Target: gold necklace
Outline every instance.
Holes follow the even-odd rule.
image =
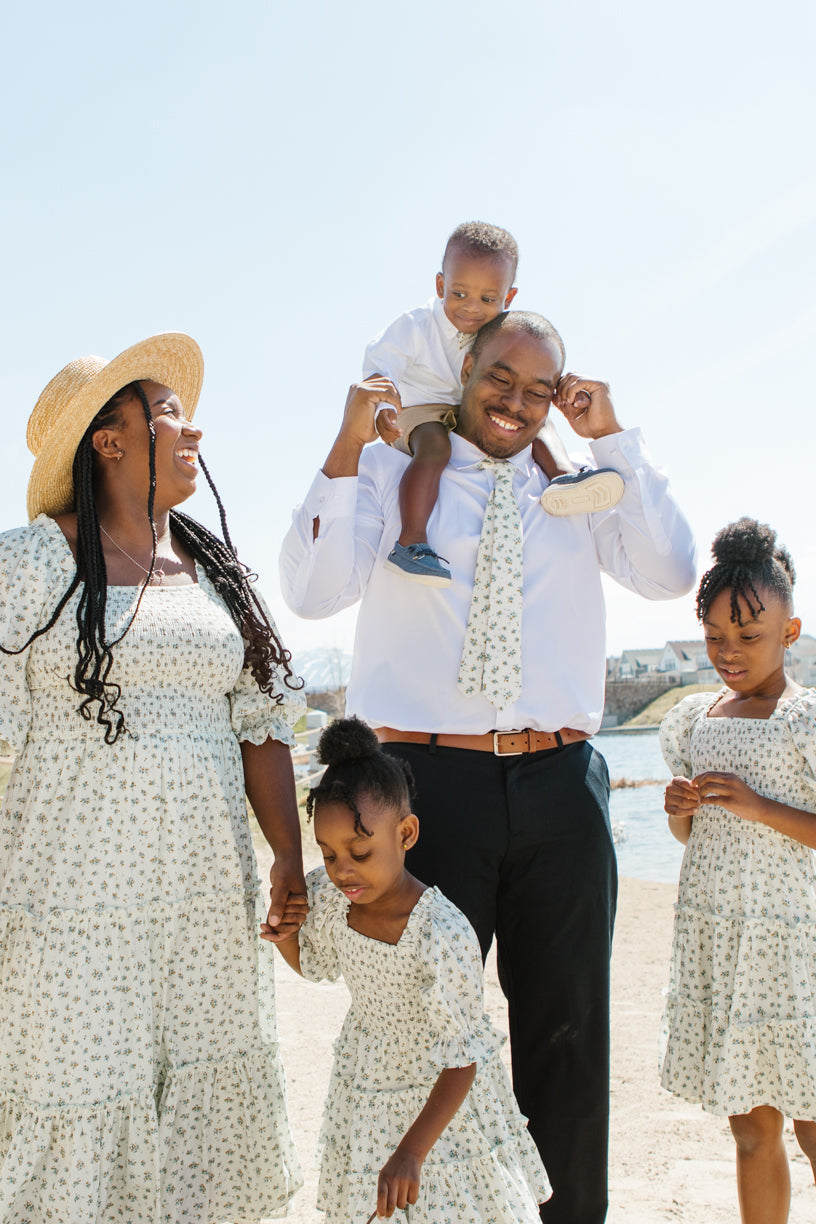
[[[152,574],[123,548],[100,523],[100,529],[105,536],[113,543],[115,547],[145,574],[150,576],[150,582],[160,586],[166,576],[164,569],[159,566],[154,567]]]

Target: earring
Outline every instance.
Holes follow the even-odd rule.
[[[408,843],[407,839],[402,841],[402,849],[405,850],[408,848]]]
[[[124,453],[120,449],[115,456],[115,458],[117,462],[121,460],[124,455]]]

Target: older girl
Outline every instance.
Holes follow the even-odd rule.
[[[696,608],[705,633],[708,656],[726,686],[715,694],[692,694],[672,710],[661,725],[661,745],[674,777],[665,792],[670,831],[686,845],[676,912],[671,982],[665,1017],[664,1086],[713,1113],[728,1116],[736,1144],[739,1200],[744,1224],[784,1224],[788,1217],[790,1184],[782,1133],[784,1116],[792,1117],[798,1142],[816,1171],[816,696],[814,689],[803,689],[785,673],[786,652],[801,632],[792,604],[793,564],[769,527],[744,518],[721,531],[713,543],[715,563],[700,582]]]

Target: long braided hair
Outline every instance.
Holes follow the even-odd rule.
[[[137,616],[144,592],[154,574],[158,541],[154,515],[156,483],[156,434],[148,400],[139,381],[120,389],[97,413],[77,447],[73,463],[73,479],[77,520],[76,573],[45,625],[33,633],[20,649],[10,650],[0,645],[0,652],[18,655],[55,625],[73,593],[83,584],[77,610],[77,661],[71,685],[82,698],[77,711],[89,721],[96,703],[95,721],[105,728],[104,741],[112,745],[126,729],[123,713],[117,708],[121,687],[107,680],[113,663],[113,648],[123,640]],[[94,495],[94,452],[92,438],[96,430],[118,423],[121,405],[134,395],[140,400],[149,433],[149,485],[147,509],[152,535],[152,554],[149,570],[140,588],[134,611],[118,638],[109,642],[106,637],[107,574]],[[226,606],[245,643],[245,661],[261,692],[272,695],[278,668],[290,690],[304,686],[291,668],[291,654],[284,648],[252,586],[256,576],[239,562],[228,530],[223,503],[207,468],[199,455],[200,465],[216,500],[226,544],[191,517],[172,510],[169,515],[172,532],[202,567]],[[276,704],[283,704],[284,693],[275,695]]]
[[[742,626],[740,599],[744,602],[753,618],[765,609],[758,588],[774,594],[790,609],[792,602],[792,590],[796,576],[792,560],[787,550],[776,544],[776,532],[770,527],[750,518],[744,517],[722,529],[715,538],[711,549],[716,563],[701,578],[696,599],[697,616],[701,622],[706,619],[713,602],[723,590],[730,590],[731,621]]]

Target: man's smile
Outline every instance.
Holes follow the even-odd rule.
[[[491,410],[486,410],[489,418],[498,428],[510,434],[519,432],[521,428],[521,424],[512,421],[505,417],[496,415]]]

